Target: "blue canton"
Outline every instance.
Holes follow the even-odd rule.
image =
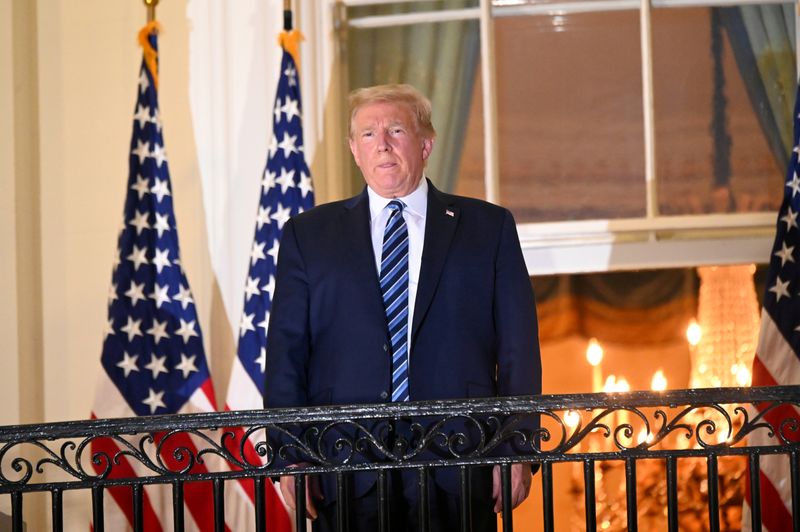
[[[250,265],[245,288],[244,305],[239,328],[239,339],[237,355],[246,371],[263,396],[266,358],[266,340],[275,281],[276,267],[283,227],[290,217],[313,207],[314,197],[309,168],[305,161],[303,144],[301,95],[296,65],[291,55],[284,50],[282,55],[281,70],[273,113],[273,134],[269,145],[267,162],[262,177],[255,235],[250,254]]]

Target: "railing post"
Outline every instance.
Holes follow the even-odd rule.
[[[626,500],[627,520],[628,532],[638,532],[637,490],[636,461],[635,457],[627,457],[625,463],[626,489]]]
[[[63,528],[63,507],[62,490],[57,488],[52,490],[51,496],[52,508],[52,532],[62,532]]]
[[[596,516],[595,493],[595,477],[594,460],[586,459],[583,464],[584,474],[585,517],[586,521],[586,532],[596,532]]]
[[[717,456],[711,453],[707,458],[707,474],[708,496],[709,528],[711,532],[719,532],[720,523],[719,520],[718,467]]]
[[[552,462],[547,461],[542,463],[541,467],[542,481],[543,513],[543,523],[545,532],[551,532],[554,530],[553,491]]]
[[[760,476],[760,457],[758,453],[750,453],[748,457],[751,500],[750,508],[751,514],[751,532],[760,532],[762,528],[761,509]]]
[[[668,532],[678,532],[679,528],[678,511],[677,478],[677,458],[674,456],[668,456],[666,460],[667,488],[668,520]]]
[[[306,475],[301,473],[295,476],[295,492],[296,510],[295,515],[296,519],[295,523],[297,532],[306,532],[306,515],[307,511],[306,498]]]
[[[93,521],[93,532],[104,532],[104,519],[103,496],[103,488],[96,486],[91,489],[92,497]]]
[[[503,532],[513,532],[513,511],[511,497],[511,464],[505,463],[500,466],[501,472],[502,500],[502,510]]]

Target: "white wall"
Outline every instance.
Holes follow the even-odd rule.
[[[141,52],[135,37],[145,21],[145,8],[138,2],[39,0],[3,0],[0,4],[0,244],[0,286],[2,290],[3,378],[3,424],[19,421],[19,388],[36,388],[43,398],[43,410],[36,422],[83,418],[90,412],[100,352],[112,258],[126,190],[128,150]],[[210,308],[216,283],[225,286],[229,312],[238,314],[247,254],[254,225],[255,199],[265,158],[280,52],[275,40],[281,25],[281,0],[226,3],[199,0],[175,1],[161,3],[157,15],[164,28],[159,40],[161,68],[160,104],[170,165],[183,260],[207,337],[211,335]],[[307,114],[306,143],[310,160],[322,129],[314,92],[320,77],[308,72],[304,74]],[[14,368],[23,358],[17,341],[35,336],[41,341],[42,367],[20,381]],[[306,21],[319,24],[314,2],[306,1]],[[28,301],[33,307],[29,321],[18,307]],[[33,284],[34,293],[21,293],[21,279]],[[302,48],[314,59],[309,38]],[[206,223],[208,211],[215,217],[210,230]],[[200,138],[200,159],[194,139]]]

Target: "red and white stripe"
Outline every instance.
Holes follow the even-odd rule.
[[[226,514],[231,516],[230,524],[232,529],[238,531],[254,531],[255,494],[253,481],[249,479],[242,479],[237,482],[226,482]],[[225,409],[229,411],[259,409],[263,408],[263,397],[237,357],[233,362]],[[292,523],[287,509],[277,487],[271,482],[265,482],[266,528],[267,532],[291,532]],[[244,442],[244,461],[252,464],[263,463],[264,459],[255,452],[255,445],[265,438],[264,431],[257,431]],[[245,430],[239,426],[229,429],[234,432],[235,438],[228,448],[238,452]]]
[[[194,483],[184,483],[184,520],[186,531],[213,531],[214,506],[210,482]],[[152,484],[143,488],[143,507],[144,529],[150,531],[171,530],[173,517],[172,504],[172,489],[170,485]],[[117,531],[131,530],[133,522],[132,489],[124,487],[114,487],[107,490],[104,497],[105,529]],[[119,390],[104,371],[100,371],[92,418],[108,418],[131,417],[136,415],[130,408]],[[213,387],[210,379],[197,389],[177,413],[184,414],[216,411]],[[138,461],[127,456],[120,456],[118,465],[114,465],[111,477],[153,476],[153,472]],[[169,448],[184,447],[194,454],[206,444],[194,436],[179,433],[169,439]],[[113,460],[117,452],[125,449],[120,443],[112,439],[106,438],[94,440],[91,445],[92,454],[103,451]],[[193,472],[216,471],[223,467],[219,461],[208,460],[204,456],[204,464],[195,464]],[[180,470],[186,463],[178,463],[171,452],[164,452],[161,457],[170,469]],[[142,435],[126,438],[136,449]],[[237,530],[230,526],[226,510],[226,530]],[[102,471],[103,467],[94,465],[96,473]]]
[[[752,386],[770,386],[800,383],[800,359],[781,333],[769,314],[762,310],[759,341],[753,365]],[[780,532],[792,529],[791,502],[791,486],[788,457],[784,455],[762,455],[760,461],[761,516],[763,531]],[[764,418],[777,431],[781,421],[792,417],[800,419],[797,409],[791,406],[784,406],[770,411]],[[758,430],[748,436],[750,445],[755,446],[779,445],[781,443],[777,436],[769,437],[765,430]],[[742,530],[751,531],[751,494],[750,485],[748,480],[743,513]],[[763,412],[767,405],[755,405],[756,409]]]

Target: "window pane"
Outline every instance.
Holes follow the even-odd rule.
[[[776,210],[780,204],[787,146],[791,141],[791,106],[794,100],[794,13],[788,6],[752,6],[725,8],[674,8],[653,10],[654,86],[659,211],[663,214],[686,214],[737,211]]]
[[[501,203],[511,209],[518,223],[566,220],[643,216],[645,211],[644,158],[642,118],[641,73],[638,12],[627,11],[556,16],[522,16],[495,19]],[[462,163],[461,180],[483,180],[483,168],[474,162],[477,150],[466,149]],[[480,128],[469,127],[466,145],[481,145],[473,137]],[[480,86],[476,82],[474,98],[480,98]],[[473,112],[479,112],[479,106],[473,104]],[[480,118],[473,115],[470,124]]]

